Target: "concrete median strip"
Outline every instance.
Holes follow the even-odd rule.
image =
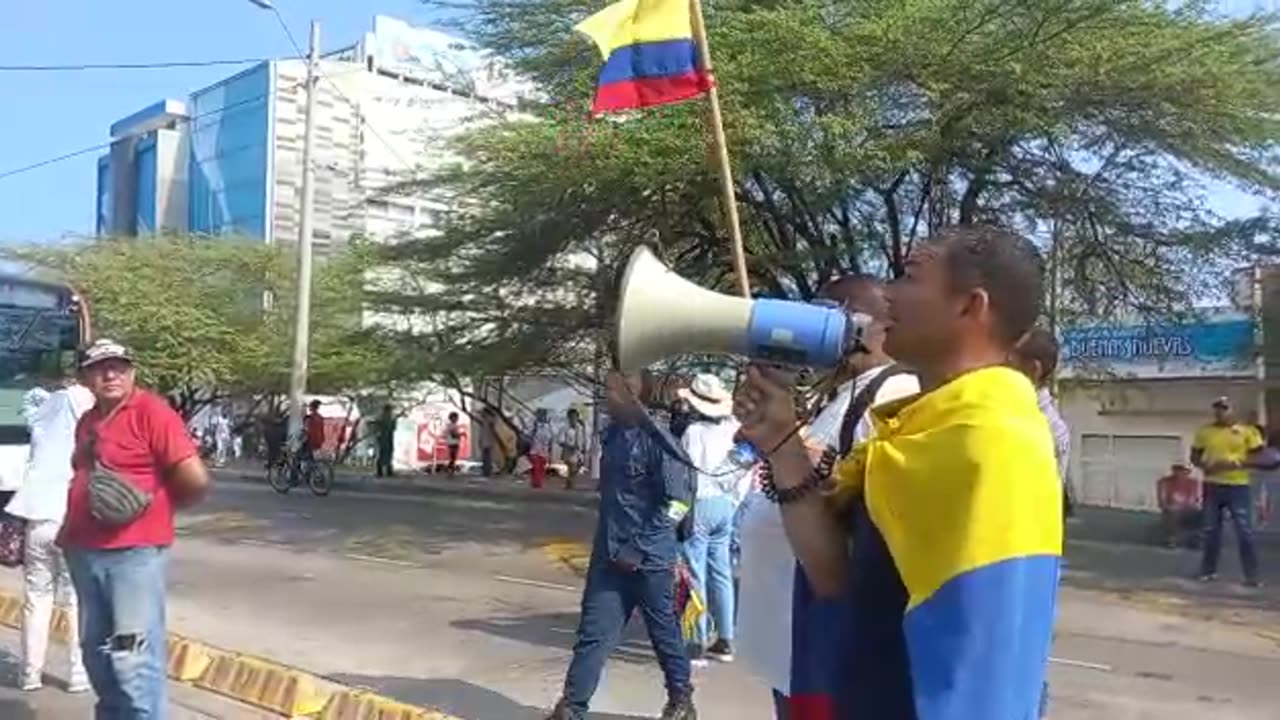
[[[361,689],[347,687],[318,676],[265,659],[241,654],[213,647],[190,638],[171,633],[168,639],[168,674],[171,679],[257,707],[287,718],[314,718],[318,720],[463,720],[440,711],[408,705]],[[17,629],[21,628],[22,598],[11,593],[0,590],[0,624]],[[58,643],[66,644],[70,620],[61,608],[56,608],[51,635]]]

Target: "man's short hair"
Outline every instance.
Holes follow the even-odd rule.
[[[884,294],[885,284],[881,278],[863,273],[850,273],[832,278],[822,285],[818,293],[819,297],[838,302],[851,310],[867,314],[875,318],[882,319],[887,316],[888,310]]]
[[[987,292],[1000,341],[1012,347],[1034,326],[1040,315],[1042,306],[1044,265],[1039,251],[1029,240],[1012,231],[987,225],[965,225],[944,229],[934,240],[943,246],[945,263],[954,290],[962,292],[980,288]]]
[[[1025,360],[1038,362],[1040,370],[1040,377],[1034,379],[1038,382],[1043,382],[1056,372],[1060,353],[1060,348],[1057,338],[1048,330],[1042,327],[1035,327],[1026,333],[1015,349],[1015,353]]]

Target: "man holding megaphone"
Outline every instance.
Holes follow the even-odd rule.
[[[1036,716],[1051,642],[1062,541],[1061,496],[1051,434],[1040,415],[1034,388],[1024,375],[1005,366],[1010,351],[1039,318],[1043,286],[1042,262],[1033,244],[1012,233],[991,227],[964,226],[946,230],[910,254],[905,275],[890,287],[885,351],[917,372],[922,393],[873,409],[874,437],[840,458],[833,449],[816,459],[798,436],[799,418],[787,380],[766,365],[749,367],[735,407],[744,434],[768,459],[765,494],[780,507],[789,543],[815,592],[849,603],[844,648],[837,661],[842,678],[833,716],[845,720],[1025,720]]]

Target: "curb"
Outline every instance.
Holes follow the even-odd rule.
[[[455,486],[440,484],[416,484],[412,483],[380,484],[358,481],[345,481],[341,477],[334,483],[334,491],[356,497],[365,494],[380,493],[410,496],[420,496],[434,494],[473,498],[482,497],[564,505],[593,509],[599,505],[599,494],[586,491],[540,491],[488,486],[476,483],[466,483]],[[222,481],[270,488],[263,475],[250,472],[238,472],[220,479]],[[218,479],[215,474],[215,485]]]
[[[405,704],[372,692],[343,686],[321,677],[266,659],[223,650],[171,632],[168,637],[167,668],[170,679],[288,718],[313,718],[317,720],[463,720],[439,711]],[[0,589],[0,624],[21,630],[22,598]],[[51,637],[64,646],[68,638],[69,619],[63,608],[55,607]]]

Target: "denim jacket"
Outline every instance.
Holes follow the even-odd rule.
[[[673,566],[678,554],[677,526],[692,505],[696,491],[696,476],[678,442],[666,431],[647,419],[634,427],[612,422],[604,434],[601,464],[601,503],[593,556],[644,570],[666,569]]]

